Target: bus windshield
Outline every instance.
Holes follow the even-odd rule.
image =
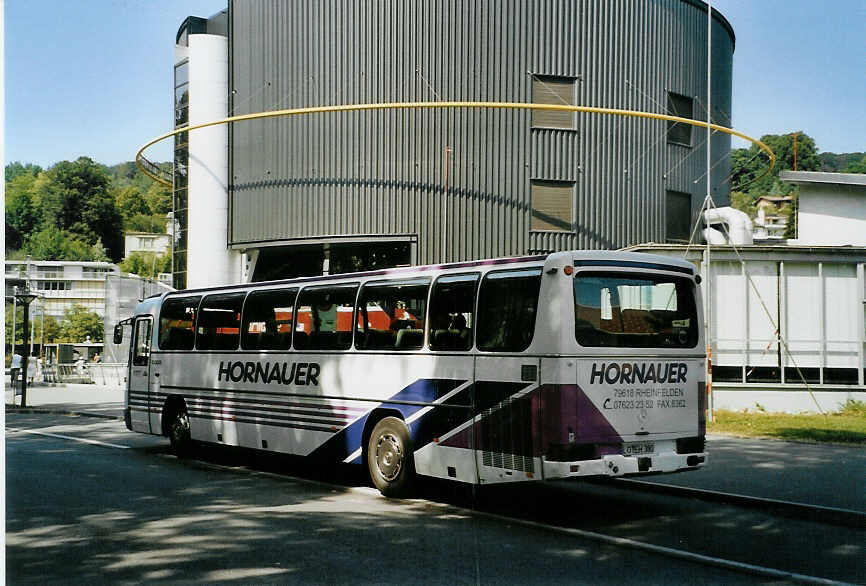
[[[670,348],[694,348],[698,341],[698,322],[694,297],[694,285],[690,278],[626,273],[580,271],[574,279],[575,331],[578,344],[587,347]]]

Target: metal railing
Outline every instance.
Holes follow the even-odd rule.
[[[65,363],[44,365],[42,369],[42,380],[47,383],[72,383],[95,384],[110,386],[123,387],[126,381],[127,363]]]
[[[171,186],[173,181],[173,177],[172,173],[164,169],[160,166],[147,159],[139,153],[137,162],[144,172],[152,178],[166,185]]]

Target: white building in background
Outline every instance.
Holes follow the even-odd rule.
[[[779,176],[781,180],[798,185],[800,189],[798,217],[798,239],[791,243],[810,245],[835,246],[866,246],[866,174],[855,174],[791,171],[782,171]]]
[[[702,288],[713,358],[713,390],[717,407],[732,409],[754,408],[758,402],[769,410],[793,412],[818,411],[816,401],[826,410],[835,410],[848,399],[866,401],[866,246],[820,246],[755,244],[746,246],[714,245],[711,250],[712,271],[708,273],[705,266],[706,251],[703,247],[647,244],[628,249],[685,258],[695,263],[703,277]],[[820,392],[806,393],[806,389]]]
[[[791,205],[793,198],[790,196],[761,196],[756,200],[757,211],[757,215],[753,222],[754,226],[754,239],[761,240],[779,240],[783,238],[789,217],[784,211]]]
[[[125,245],[124,250],[124,258],[129,257],[131,253],[135,252],[154,253],[157,255],[162,255],[170,252],[171,240],[170,234],[159,234],[129,231],[124,234]]]
[[[105,262],[63,261],[25,261],[6,260],[5,265],[5,275],[7,279],[23,279],[28,282],[30,288],[40,295],[41,299],[33,304],[34,310],[44,310],[45,314],[62,318],[66,310],[78,305],[101,316],[105,314],[106,282],[106,275],[120,273],[117,265]]]

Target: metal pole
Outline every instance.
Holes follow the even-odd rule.
[[[444,172],[443,205],[443,209],[442,246],[442,257],[439,261],[443,263],[447,262],[446,251],[447,249],[448,205],[447,197],[448,199],[449,179],[449,156],[451,152],[451,148],[447,145],[445,149]]]
[[[711,105],[712,41],[712,4],[709,0],[708,5],[707,34],[707,45],[707,128],[706,179],[706,188],[705,209],[707,213],[710,209],[711,197],[711,137],[712,133],[711,122]],[[708,363],[707,382],[708,404],[708,421],[713,422],[712,367],[712,320],[713,316],[712,309],[711,280],[710,235],[708,229],[706,241],[707,283],[707,322],[706,326]]]
[[[35,332],[31,327],[30,334],[30,344],[29,355],[31,355],[31,357],[33,353],[34,341],[34,336]],[[28,313],[30,309],[28,306]]]
[[[15,351],[16,341],[16,333],[17,311],[17,296],[18,288],[17,286],[13,288],[13,305],[12,328],[12,354],[14,355]]]
[[[24,302],[24,311],[23,334],[25,353],[22,360],[22,371],[21,376],[22,384],[21,407],[26,407],[27,377],[27,373],[29,357],[26,351],[26,340],[29,322],[29,303]],[[14,388],[13,390],[13,397],[14,395]]]

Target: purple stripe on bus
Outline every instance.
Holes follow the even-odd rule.
[[[541,396],[541,435],[535,443],[545,447],[553,443],[565,445],[572,443],[620,443],[622,438],[604,416],[578,385],[544,385],[537,391]],[[545,417],[544,413],[556,415]]]
[[[520,400],[531,401],[530,421],[525,422],[526,432],[531,433],[533,456],[539,457],[547,453],[551,445],[556,444],[560,446],[591,443],[618,444],[623,440],[607,419],[577,385],[543,385]],[[499,407],[486,414],[484,418],[440,443],[444,446],[491,451],[496,446],[488,445],[486,423],[502,409],[513,409],[515,402],[503,402]]]

